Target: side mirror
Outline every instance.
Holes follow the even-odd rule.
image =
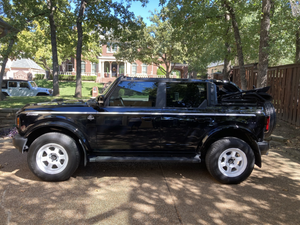
[[[104,105],[104,96],[102,95],[97,96],[97,99],[96,99],[99,105],[102,106]]]

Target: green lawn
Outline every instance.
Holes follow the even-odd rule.
[[[76,82],[59,82],[59,84],[60,96],[55,97],[51,96],[50,97],[46,96],[30,97],[7,97],[4,101],[0,101],[0,108],[20,108],[27,104],[40,102],[44,102],[51,101],[54,99],[75,99],[74,96],[75,92]],[[92,82],[82,82],[82,99],[89,99],[91,96],[91,91],[94,86],[98,87],[99,91],[99,93],[103,86],[103,85],[98,83]],[[53,88],[53,82],[51,81],[41,80],[37,80],[36,83],[39,87],[52,88]]]

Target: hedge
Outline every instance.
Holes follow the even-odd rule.
[[[60,75],[58,76],[60,81],[64,80],[69,81],[76,81],[76,75]],[[82,81],[96,81],[97,76],[81,76]],[[35,76],[35,80],[43,80],[45,76],[44,74],[36,74]],[[50,73],[49,79],[51,80],[53,79],[53,75],[51,74]]]

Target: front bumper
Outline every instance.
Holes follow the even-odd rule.
[[[19,150],[19,152],[23,153],[25,148],[25,146],[27,142],[27,138],[22,137],[20,134],[17,134],[13,137],[12,142],[14,147]]]
[[[263,155],[267,155],[269,150],[269,142],[265,141],[261,142],[258,142],[258,146],[260,150],[262,156]]]

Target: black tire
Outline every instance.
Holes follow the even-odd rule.
[[[265,132],[265,138],[269,137],[272,133],[274,130],[276,126],[276,114],[275,109],[272,103],[268,101],[269,102],[265,102],[264,105],[266,115],[270,117],[269,130]]]
[[[37,93],[36,97],[37,96],[49,96],[49,94],[45,93]]]
[[[255,157],[253,151],[247,143],[240,139],[232,137],[226,137],[215,142],[211,145],[206,155],[205,163],[208,170],[213,177],[220,182],[226,184],[236,184],[240,183],[249,177],[254,167]]]
[[[34,174],[41,179],[47,181],[61,181],[69,179],[79,166],[80,160],[80,154],[76,144],[74,140],[70,137],[64,134],[58,133],[46,133],[35,140],[31,145],[29,149],[28,154],[27,160],[29,167]]]

